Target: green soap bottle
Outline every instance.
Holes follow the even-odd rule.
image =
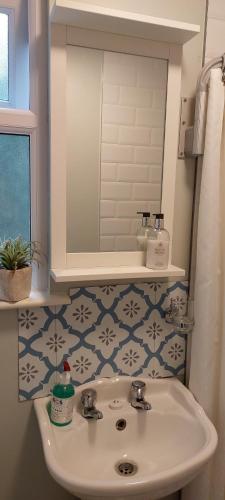
[[[60,383],[56,384],[53,389],[51,404],[51,412],[50,416],[51,422],[57,426],[63,426],[67,425],[72,421],[73,411],[73,398],[75,393],[73,385],[71,383],[70,367],[68,362],[66,360],[64,363],[64,370],[62,374]]]

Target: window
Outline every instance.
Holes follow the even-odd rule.
[[[15,237],[20,235],[27,239],[39,241],[44,255],[47,255],[47,157],[48,153],[47,132],[47,26],[48,19],[47,3],[39,0],[0,0],[0,215],[0,239]],[[47,262],[33,272],[33,287],[40,290],[47,289]]]
[[[30,174],[29,163],[30,139],[29,135],[13,134],[0,134],[0,157],[3,161],[0,161],[0,211],[1,215],[0,222],[0,234],[2,239],[14,238],[20,235],[29,241],[30,237]]]
[[[28,19],[27,15],[28,9],[28,5],[27,0],[0,0],[0,107],[8,107],[12,108],[29,109],[29,54],[28,31]]]
[[[0,62],[0,100],[5,102],[9,101],[9,18],[8,14],[0,9],[0,55],[1,53]]]

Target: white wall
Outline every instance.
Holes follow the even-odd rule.
[[[17,316],[16,311],[0,312],[0,323],[1,327],[0,336],[0,377],[2,388],[0,422],[0,500],[72,500],[72,496],[65,492],[51,479],[44,462],[39,432],[32,402],[18,403],[18,345]]]

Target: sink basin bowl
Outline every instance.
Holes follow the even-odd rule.
[[[124,500],[130,498],[134,500],[153,500],[161,498],[180,489],[195,477],[214,453],[217,443],[217,435],[214,427],[188,389],[176,379],[161,379],[139,378],[146,383],[145,398],[153,405],[150,411],[133,409],[129,401],[131,382],[135,378],[122,376],[109,379],[102,379],[80,386],[77,390],[74,399],[74,411],[72,423],[64,427],[57,427],[50,423],[48,412],[50,398],[37,399],[34,404],[41,434],[46,463],[50,473],[58,483],[75,496],[85,500]],[[97,392],[96,407],[103,412],[103,420],[87,420],[82,417],[80,411],[80,401],[81,391],[87,388],[94,388]]]

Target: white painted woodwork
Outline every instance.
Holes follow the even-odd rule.
[[[48,129],[48,55],[46,50],[47,36],[47,23],[44,6],[39,0],[28,2],[28,10],[29,52],[29,70],[30,74],[29,93],[30,111],[37,116],[37,124],[31,135],[30,142],[31,201],[31,239],[40,243],[42,252],[46,256],[48,253],[48,180],[48,162],[49,158]],[[47,259],[43,260],[43,264],[33,272],[32,279],[32,288],[47,291],[48,287],[48,266]]]
[[[47,56],[46,51],[43,50],[45,43],[43,23],[44,12],[38,0],[34,0],[28,4],[29,57],[29,74],[30,78],[29,95],[29,110],[13,108],[8,108],[0,109],[0,133],[19,134],[28,134],[30,137],[30,163],[31,185],[31,239],[40,243],[44,255],[47,255],[47,191],[46,193],[47,179],[48,143],[47,134],[47,66],[46,62]],[[35,269],[32,275],[32,284],[33,288],[46,291],[48,286],[48,276],[47,261],[43,259],[43,263],[40,267]],[[11,7],[16,8],[17,2],[13,1]],[[18,16],[18,12],[14,15]],[[39,70],[37,74],[37,66]]]
[[[52,306],[70,304],[71,300],[69,296],[66,292],[56,293],[43,292],[36,290],[32,290],[31,294],[30,294],[29,298],[16,302],[11,303],[9,302],[0,301],[0,310],[5,310],[18,309],[27,307],[31,308],[45,306]]]
[[[0,109],[0,132],[14,133],[18,132],[23,133],[27,133],[25,132],[31,133],[33,129],[37,128],[38,122],[38,118],[36,114],[30,111],[23,110],[17,109],[5,108]]]
[[[165,225],[171,235],[171,247],[172,249],[174,210],[174,202],[179,123],[179,108],[180,102],[182,47],[179,45],[163,43],[143,39],[106,33],[100,31],[88,30],[52,24],[51,29],[51,65],[50,69],[51,81],[51,270],[63,270],[61,277],[62,282],[65,269],[82,268],[82,273],[78,280],[85,276],[84,270],[86,269],[90,280],[94,278],[90,274],[90,268],[103,267],[111,268],[111,273],[104,273],[107,279],[115,273],[115,267],[126,266],[138,267],[135,272],[135,277],[158,277],[150,271],[140,267],[144,265],[144,252],[119,252],[77,253],[69,254],[66,250],[66,223],[67,219],[66,208],[66,142],[65,138],[66,120],[66,80],[67,62],[66,57],[67,45],[75,45],[112,51],[165,59],[168,63],[168,79],[163,172],[162,199],[162,210],[165,214]],[[162,271],[160,277],[167,276],[167,271]],[[179,271],[179,276],[184,276],[184,270]],[[120,277],[125,274],[118,271]],[[71,281],[76,280],[75,275]],[[170,263],[173,256],[170,255]]]
[[[122,252],[106,252],[84,253],[67,253],[66,258],[66,268],[81,268],[100,267],[104,266],[108,267],[129,266],[145,266],[145,257],[144,252],[140,251],[136,252],[132,251]]]
[[[50,16],[51,22],[61,24],[79,27],[79,28],[96,30],[110,33],[114,33],[169,43],[183,44],[199,33],[200,29],[199,25],[190,24],[163,18],[158,18],[146,15],[118,10],[91,4],[84,4],[75,0],[56,0],[51,3],[50,12]]]
[[[51,193],[50,202],[50,218],[51,222],[50,229],[51,253],[51,267],[66,267],[66,222],[67,218],[66,203],[66,189],[67,185],[66,166],[66,139],[63,131],[65,131],[66,115],[66,27],[57,25],[51,31],[51,59],[50,63],[51,67],[50,78],[50,118],[51,122],[50,133],[50,151],[51,157],[50,180],[50,189]]]
[[[61,269],[51,269],[51,275],[56,282],[82,282],[97,281],[110,280],[139,279],[150,279],[170,277],[185,277],[185,271],[182,269],[170,264],[166,270],[152,270],[142,266],[130,266],[108,267],[83,268]]]
[[[164,145],[164,158],[162,184],[162,191],[161,212],[165,214],[165,228],[167,228],[170,234],[170,254],[172,247],[174,212],[175,190],[175,185],[177,161],[177,156],[179,135],[180,113],[180,97],[181,75],[181,66],[182,53],[180,48],[173,46],[170,50],[170,56],[168,73],[167,92],[167,103],[165,128]]]

